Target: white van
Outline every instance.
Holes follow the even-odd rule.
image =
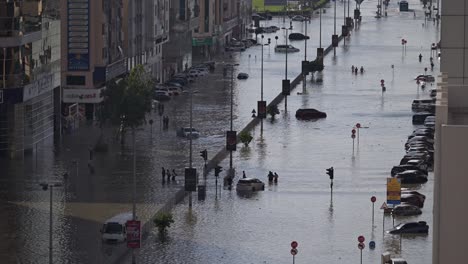
[[[133,219],[132,211],[126,213],[122,213],[115,216],[105,221],[101,230],[102,238],[102,242],[113,243],[117,243],[126,241],[126,222]]]

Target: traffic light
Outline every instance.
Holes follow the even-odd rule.
[[[328,172],[326,172],[329,176],[331,181],[332,180],[334,179],[334,171],[333,167],[331,167],[325,170]]]
[[[215,176],[218,177],[220,172],[222,171],[222,167],[220,166],[216,166],[215,169]]]
[[[200,151],[200,155],[204,160],[205,161],[208,159],[207,154],[207,150],[206,149],[202,151]]]

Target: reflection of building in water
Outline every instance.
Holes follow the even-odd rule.
[[[58,88],[60,84],[60,29],[59,0],[15,1],[0,1],[0,156],[22,157],[24,150],[31,150],[39,143],[50,140],[55,131],[59,131],[60,124],[59,112],[60,92]]]

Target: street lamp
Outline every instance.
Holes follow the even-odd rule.
[[[53,198],[53,187],[60,187],[63,185],[59,183],[47,184],[49,183],[40,183],[39,185],[41,186],[44,191],[50,190],[49,213],[49,264],[53,264],[53,208],[52,204]]]
[[[238,64],[224,64],[224,66],[231,69],[231,73],[230,90],[230,131],[233,131],[233,84],[234,76],[233,78],[234,67],[240,65]],[[232,173],[233,167],[233,163],[232,150],[229,150],[230,154],[230,173]]]
[[[261,41],[262,39],[261,47],[262,45],[261,52],[261,95],[260,102],[258,102],[258,116],[261,120],[261,134],[263,134],[263,119],[265,116],[266,109],[263,109],[263,108],[266,104],[263,100],[263,61],[264,55],[263,57],[264,52],[263,52],[265,44],[266,45],[270,45],[272,39],[268,38],[268,43],[266,44],[263,43],[264,35],[261,35]],[[265,111],[261,111],[260,107],[262,107],[262,109],[265,110]]]
[[[284,29],[286,33],[285,39],[286,45],[285,64],[285,78],[282,83],[282,93],[285,97],[285,111],[287,111],[287,95],[289,95],[290,91],[290,83],[288,79],[287,78],[287,74],[288,56],[288,48],[289,50],[288,41],[288,29],[292,29],[283,27],[281,28]]]

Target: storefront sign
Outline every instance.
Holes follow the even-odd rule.
[[[31,83],[25,86],[24,85],[23,100],[24,102],[42,94],[48,91],[52,91],[55,87],[59,85],[60,84],[54,85],[53,74],[45,74],[39,77]]]
[[[401,183],[400,179],[394,178],[387,178],[387,204],[390,204],[397,205],[401,203]]]
[[[104,88],[100,88],[102,89],[63,89],[63,102],[66,103],[99,103],[103,101],[103,96],[102,98],[101,93]]]
[[[84,71],[89,70],[90,59],[89,52],[89,0],[68,0],[68,45],[67,44],[68,52],[68,71]]]
[[[192,38],[192,46],[211,46],[213,45],[213,41],[212,37],[208,37],[206,38]]]

